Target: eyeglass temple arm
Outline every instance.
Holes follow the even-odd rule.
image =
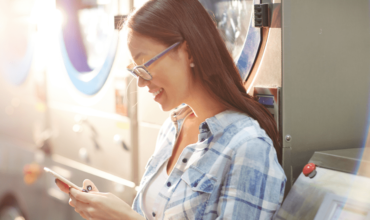
[[[168,48],[166,49],[162,52],[153,58],[146,62],[143,66],[147,67],[146,68],[148,67],[155,61],[161,57],[170,50],[177,46],[177,45],[181,43],[182,42],[178,42],[172,45]]]

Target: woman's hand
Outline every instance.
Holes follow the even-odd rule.
[[[83,189],[87,189],[87,186],[92,186],[92,190],[87,193],[71,188],[67,190],[61,182],[57,182],[58,187],[64,192],[70,192],[70,199],[69,204],[74,207],[76,212],[80,214],[84,219],[93,220],[108,220],[135,219],[144,219],[144,217],[135,212],[128,204],[116,196],[110,193],[103,193],[99,192],[96,186],[89,180],[85,180],[83,183]]]
[[[60,188],[59,189],[65,193],[69,194],[69,192],[70,190],[68,185],[58,179],[55,179],[55,181],[56,185]]]

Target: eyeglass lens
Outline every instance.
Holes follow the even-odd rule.
[[[135,67],[134,72],[137,76],[144,78],[142,79],[150,80],[152,78],[150,74],[143,68],[142,68],[138,67],[140,68],[136,68]]]

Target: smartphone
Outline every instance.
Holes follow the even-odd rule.
[[[46,167],[44,167],[44,171],[51,174],[56,178],[63,182],[69,186],[78,190],[82,191],[82,188],[77,186],[77,185],[71,182],[65,178],[63,177],[59,174]]]

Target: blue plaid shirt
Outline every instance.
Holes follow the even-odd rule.
[[[271,140],[257,122],[245,114],[234,111],[228,110],[205,120],[199,127],[200,132],[198,142],[187,146],[181,154],[167,181],[160,190],[151,214],[155,220],[156,213],[163,212],[163,219],[233,219],[237,220],[244,219],[272,219],[282,202],[286,180],[286,177],[282,168],[278,162],[276,153]],[[150,181],[166,160],[171,157],[174,144],[177,136],[185,117],[193,111],[186,106],[173,112],[171,116],[164,124],[159,133],[154,154],[147,163],[145,172],[140,184],[140,188],[132,206],[135,211],[144,216],[142,208],[143,192]]]

